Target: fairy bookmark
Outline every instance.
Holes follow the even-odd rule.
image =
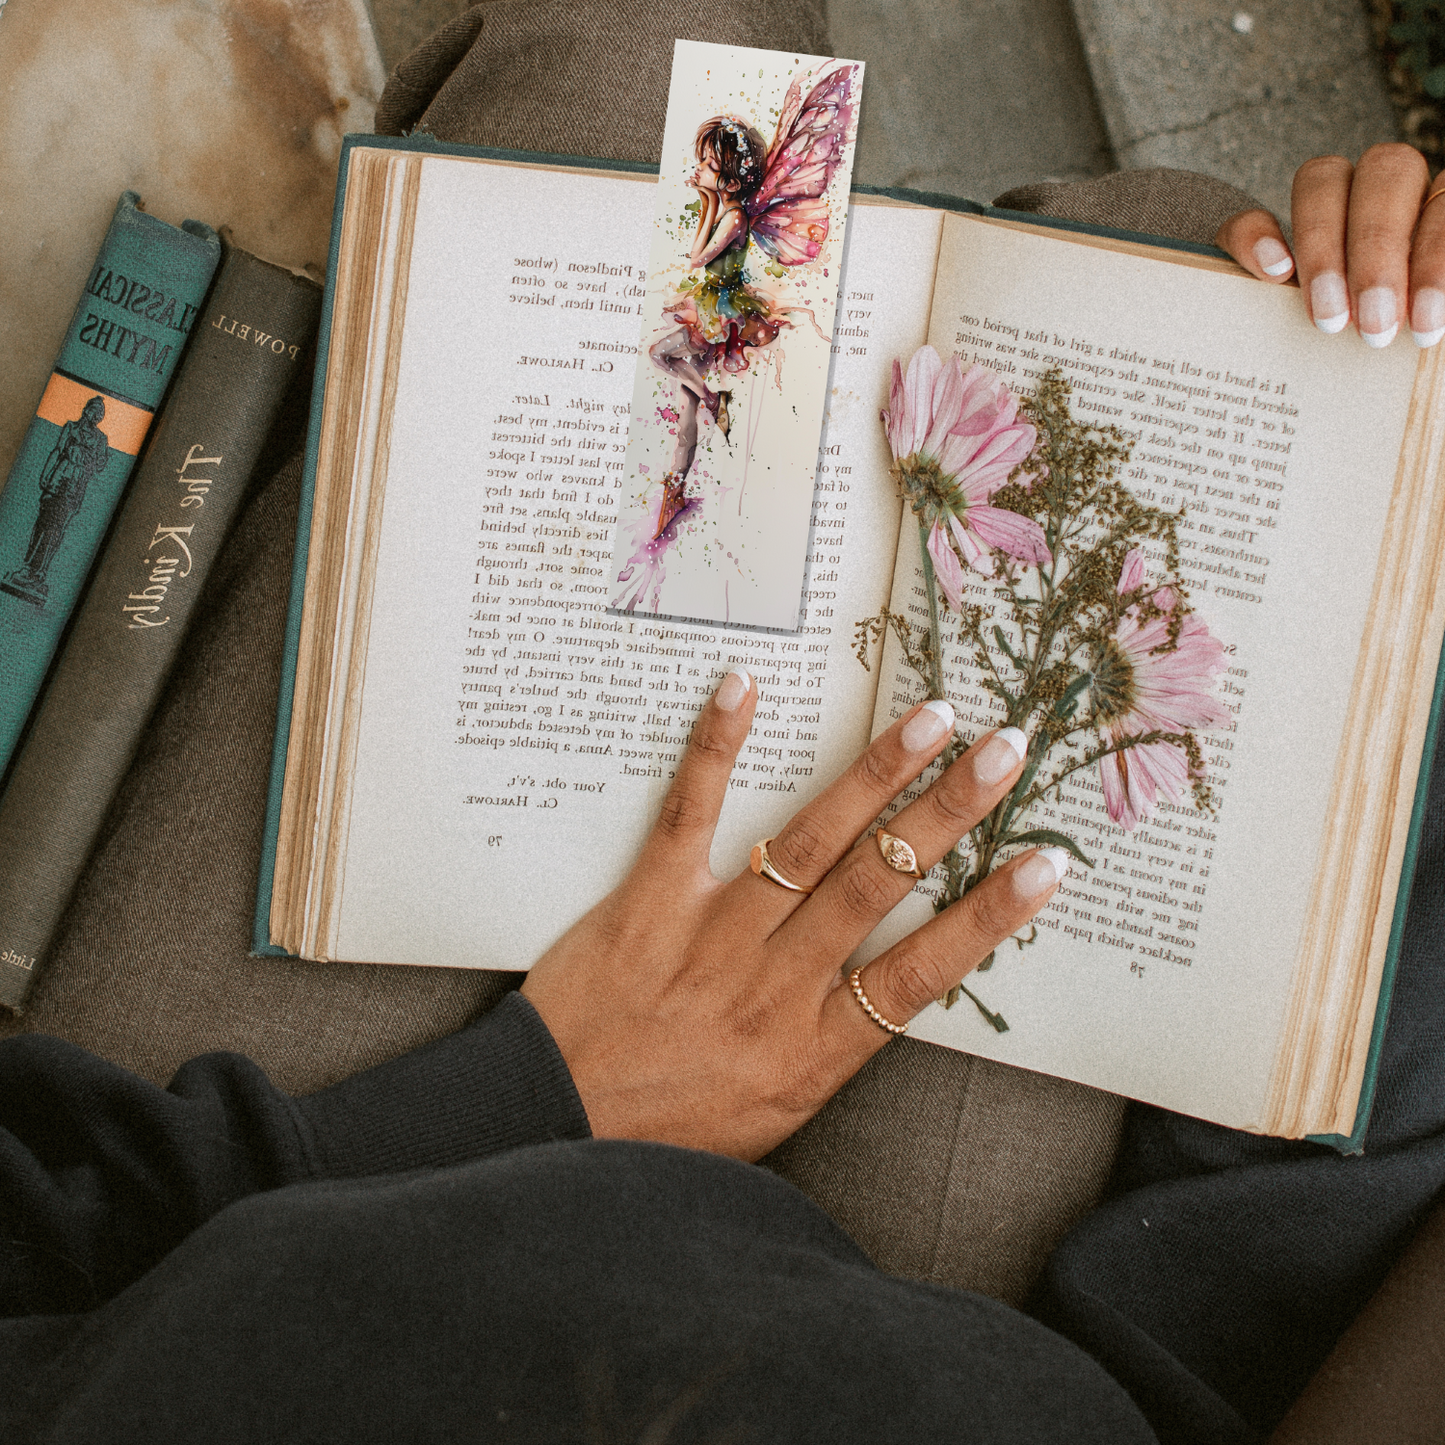
[[[813,492],[828,384],[863,65],[849,61],[678,40],[675,47],[618,527],[614,541],[610,606],[625,612],[795,630],[800,626]]]

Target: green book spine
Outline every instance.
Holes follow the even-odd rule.
[[[208,226],[188,220],[178,229],[142,212],[134,191],[121,198],[50,377],[0,497],[0,774],[9,760],[168,383],[173,374],[221,255],[219,239]]]
[[[316,283],[229,246],[192,341],[46,687],[0,803],[0,1004],[21,1011],[112,800],[139,746],[168,675],[186,640],[186,630],[207,576],[237,514],[264,444],[315,338],[322,292]]]

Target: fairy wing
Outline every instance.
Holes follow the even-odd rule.
[[[816,258],[828,233],[829,209],[827,202],[819,198],[781,199],[752,223],[752,237],[761,248],[783,265],[795,266]]]
[[[779,120],[777,133],[766,160],[763,181],[746,206],[750,217],[752,236],[762,248],[784,265],[797,265],[816,258],[828,233],[829,207],[823,197],[842,155],[854,107],[850,99],[857,66],[838,67],[803,96],[803,75],[795,77],[788,90]]]

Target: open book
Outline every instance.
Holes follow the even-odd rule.
[[[1181,570],[1196,607],[1231,651],[1221,684],[1232,718],[1204,750],[1221,807],[1213,817],[1168,804],[1130,833],[1109,822],[1095,771],[1076,773],[1038,822],[1071,832],[1097,867],[1074,866],[1026,950],[1006,945],[976,986],[1012,1026],[999,1034],[967,1003],[916,1019],[914,1035],[1258,1132],[1358,1139],[1368,1105],[1413,846],[1445,615],[1441,579],[1445,430],[1440,354],[1319,335],[1293,289],[1263,286],[1217,255],[880,194],[854,198],[818,476],[803,629],[792,634],[609,613],[611,534],[627,481],[623,461],[653,204],[647,171],[353,137],[343,157],[257,925],[257,948],[318,959],[521,969],[621,879],[656,813],[698,707],[732,665],[752,670],[761,700],[717,833],[713,867],[725,876],[922,692],[891,639],[866,672],[854,655],[854,624],[881,609],[923,616],[918,529],[899,504],[880,418],[892,362],[926,341],[990,366],[1022,393],[1050,366],[1072,378],[1076,414],[1113,422],[1137,437],[1127,483],[1152,504],[1187,508]],[[984,692],[957,673],[949,685],[967,737],[998,724]],[[869,956],[930,915],[930,879],[869,940]]]

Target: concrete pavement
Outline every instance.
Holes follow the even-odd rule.
[[[1362,4],[1351,0],[1071,0],[1100,107],[1119,167],[1175,166],[1209,173],[1248,190],[1287,221],[1291,178],[1297,165],[1314,154],[1339,153],[1354,159],[1371,144],[1400,138]]]
[[[865,182],[934,189],[986,200],[1016,184],[1043,179],[1083,179],[1119,167],[1167,165],[1204,171],[1241,186],[1287,217],[1290,178],[1300,161],[1325,151],[1355,156],[1375,141],[1399,138],[1360,0],[828,0],[836,52],[869,62],[856,175]],[[388,68],[436,27],[467,8],[467,0],[373,0],[379,43]]]

